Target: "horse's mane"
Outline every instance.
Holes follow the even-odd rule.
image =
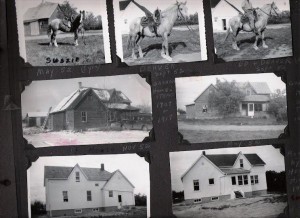
[[[257,9],[259,10],[256,10],[259,16],[260,15],[265,14],[263,11],[267,9],[269,7],[271,7],[272,3],[268,3],[264,5],[260,8],[262,10]]]
[[[169,7],[162,11],[162,15],[166,15],[170,13],[173,9],[177,9],[177,7],[183,4],[181,1],[180,3],[176,3],[169,6]]]

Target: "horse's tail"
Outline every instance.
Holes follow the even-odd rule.
[[[229,35],[231,31],[231,27],[229,24],[229,28],[228,26],[226,33],[226,36],[223,42],[224,44],[228,38]]]
[[[48,36],[49,38],[52,32],[52,28],[51,24],[48,24],[47,32]]]

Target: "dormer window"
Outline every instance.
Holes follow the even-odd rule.
[[[240,168],[243,168],[244,164],[243,166],[243,159],[240,159]]]
[[[246,95],[251,95],[251,90],[247,89],[246,91]]]
[[[78,172],[76,172],[75,175],[76,182],[80,182],[80,173]]]

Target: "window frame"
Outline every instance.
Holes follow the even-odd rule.
[[[107,191],[109,192],[108,195],[109,193],[109,197],[113,197],[114,195],[113,196],[113,191],[111,190]]]
[[[64,202],[69,202],[68,193],[68,191],[62,191],[63,201]]]
[[[209,185],[215,185],[214,178],[209,178]],[[211,182],[212,179],[212,184]]]
[[[244,168],[244,162],[242,158],[238,160],[240,161],[239,162],[240,168]]]
[[[80,182],[80,173],[81,172],[77,171],[75,173],[75,180],[76,182]]]
[[[91,190],[87,190],[86,195],[87,193],[87,201],[92,201],[92,191]]]
[[[86,111],[81,111],[81,122],[83,123],[87,123],[88,121],[88,116]]]
[[[200,191],[200,184],[199,179],[197,180],[193,180],[193,191],[198,191],[196,192]],[[196,190],[196,187],[198,187],[198,190]],[[197,185],[197,183],[198,183],[198,184]]]
[[[236,176],[231,176],[231,184],[233,185],[237,185],[237,181]],[[236,184],[233,184],[233,180],[234,182]]]

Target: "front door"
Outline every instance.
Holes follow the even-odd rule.
[[[222,19],[222,26],[223,30],[227,30],[226,19]]]
[[[249,103],[248,106],[248,116],[253,117],[254,117],[254,103]]]
[[[122,207],[122,197],[123,196],[119,195],[118,196],[119,207]]]

